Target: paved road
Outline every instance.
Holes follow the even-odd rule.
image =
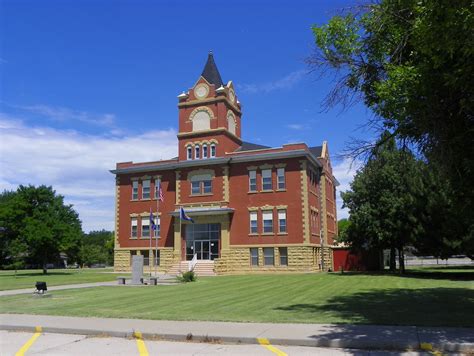
[[[350,350],[295,346],[247,345],[214,344],[206,343],[159,341],[130,339],[109,337],[93,337],[80,335],[41,333],[25,351],[24,345],[30,341],[35,334],[31,332],[11,332],[1,330],[0,335],[0,356],[14,355],[23,348],[26,355],[86,355],[90,356],[99,355],[137,355],[142,356],[151,355],[269,355],[320,355],[325,356],[354,355],[367,356],[430,355],[432,353],[407,352],[401,353],[397,352],[379,351],[375,352]]]

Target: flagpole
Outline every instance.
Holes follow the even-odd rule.
[[[150,206],[149,226],[149,236],[150,242],[149,255],[149,259],[148,264],[149,262],[149,268],[150,276],[151,278],[152,268],[152,267],[150,263],[150,252],[152,252],[152,238],[153,234],[152,233],[153,229],[153,225],[152,225],[150,220],[152,220],[152,210]]]
[[[154,258],[155,272],[155,278],[157,275],[157,270],[158,252],[158,243],[159,233],[156,237],[155,235],[155,254]],[[158,223],[159,215],[159,207],[160,197],[160,193],[158,190],[157,205],[157,212],[156,217]],[[161,232],[161,219],[160,221],[160,234]],[[159,189],[161,189],[161,182],[160,180],[160,185]],[[156,192],[156,188],[155,186],[155,190]]]

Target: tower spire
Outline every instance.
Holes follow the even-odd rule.
[[[216,88],[223,86],[223,82],[219,72],[215,63],[212,50],[210,50],[208,56],[207,61],[204,68],[202,73],[201,76],[207,80],[210,84],[214,84]]]

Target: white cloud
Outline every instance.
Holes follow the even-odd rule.
[[[116,162],[131,161],[149,161],[170,158],[176,156],[177,150],[176,133],[173,129],[149,132],[132,136],[110,137],[87,135],[71,130],[61,130],[44,127],[29,127],[17,119],[0,114],[0,189],[15,189],[19,184],[50,185],[60,194],[64,195],[67,203],[73,204],[80,216],[85,231],[104,228],[112,231],[114,219],[114,175],[108,171],[115,168]]]
[[[98,126],[107,127],[114,127],[116,118],[115,115],[110,113],[100,114],[91,113],[86,111],[82,111],[74,110],[69,108],[44,105],[20,106],[14,106],[13,107],[38,115],[39,115],[58,122],[66,122],[77,121]]]
[[[362,162],[357,160],[353,162],[351,159],[346,158],[333,166],[333,174],[339,182],[340,184],[337,188],[337,196],[336,200],[337,208],[337,216],[338,220],[343,218],[347,218],[349,215],[347,208],[343,209],[342,207],[343,203],[341,198],[340,193],[346,191],[350,189],[350,185],[358,168],[361,167]]]
[[[300,124],[289,124],[285,126],[288,128],[294,130],[302,130],[306,128],[306,125]]]
[[[299,70],[290,73],[284,77],[274,81],[258,84],[244,84],[238,85],[239,90],[243,92],[252,94],[257,93],[268,93],[277,90],[291,89],[295,85],[302,80],[304,75],[306,72],[303,70]]]

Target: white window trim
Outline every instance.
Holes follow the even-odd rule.
[[[191,146],[187,146],[186,151],[187,149],[186,154],[187,160],[192,160],[193,158],[193,150]]]
[[[210,158],[215,158],[217,153],[217,148],[216,144],[211,144],[210,146],[210,150],[209,154]]]

